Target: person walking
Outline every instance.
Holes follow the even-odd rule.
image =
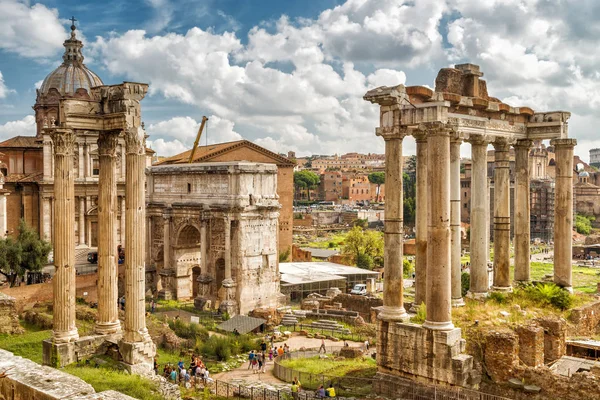
[[[249,354],[248,358],[249,360],[249,364],[248,369],[253,369],[254,365],[255,354],[253,349]]]
[[[326,349],[324,339],[321,339],[321,344],[318,352],[320,355],[321,350],[323,350],[323,353],[326,354]]]

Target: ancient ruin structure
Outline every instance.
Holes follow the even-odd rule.
[[[78,88],[76,96],[59,97],[56,112],[51,118],[44,117],[42,124],[43,135],[50,139],[54,162],[53,174],[54,256],[55,274],[53,278],[54,313],[53,338],[44,342],[44,364],[65,365],[77,360],[82,354],[81,348],[88,348],[105,340],[117,341],[125,367],[137,372],[151,371],[155,348],[145,326],[145,198],[146,136],[142,126],[140,103],[147,91],[149,85],[129,82],[117,85],[91,87],[100,82],[92,81],[87,88]],[[99,155],[99,178],[98,287],[98,317],[94,337],[80,338],[75,323],[75,230],[73,224],[75,220],[75,151],[78,141],[92,134],[96,135]],[[125,320],[122,328],[118,318],[117,305],[117,242],[116,233],[117,211],[117,152],[120,138],[124,139],[126,175],[125,230],[127,238],[125,272]],[[83,59],[80,52],[82,45],[75,35],[75,26],[71,26],[71,38],[65,42],[66,51],[64,58],[68,68],[80,67]],[[65,80],[72,75],[66,73]]]
[[[556,153],[556,205],[554,238],[555,250],[554,279],[557,285],[571,289],[571,236],[573,212],[573,187],[572,183],[574,139],[568,138],[567,123],[571,113],[561,111],[538,113],[527,107],[512,107],[488,95],[486,85],[478,66],[464,63],[455,67],[441,69],[437,77],[435,90],[418,86],[379,87],[366,93],[363,99],[380,105],[380,125],[375,132],[385,140],[386,156],[386,179],[384,305],[379,315],[377,353],[380,374],[419,377],[429,380],[465,386],[475,386],[478,381],[471,356],[463,355],[464,347],[460,329],[454,327],[451,316],[451,305],[460,305],[460,258],[456,222],[460,217],[456,206],[460,177],[456,162],[461,142],[468,141],[472,147],[471,258],[471,278],[470,295],[476,298],[486,296],[489,290],[510,291],[509,262],[510,252],[509,173],[509,148],[514,145],[516,154],[515,215],[515,280],[529,281],[529,179],[530,175],[529,150],[534,140],[550,139]],[[427,211],[417,212],[417,238],[416,299],[424,299],[428,313],[422,326],[403,322],[408,318],[403,303],[402,260],[402,140],[412,134],[417,140],[417,205],[427,204]],[[489,224],[486,208],[488,190],[486,150],[490,143],[495,148],[494,195],[494,273],[493,288],[488,287],[486,228]]]
[[[245,314],[257,307],[277,307],[282,299],[279,286],[278,249],[278,219],[280,207],[277,194],[277,167],[272,164],[241,162],[214,162],[155,166],[148,169],[147,243],[150,281],[159,298],[185,300],[194,298],[198,308],[218,308],[230,315]]]

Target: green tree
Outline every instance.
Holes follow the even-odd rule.
[[[380,186],[385,183],[385,173],[383,172],[373,172],[368,175],[368,179],[370,183],[375,184],[377,185],[376,194],[376,202],[380,202]]]
[[[374,259],[383,255],[383,237],[378,231],[364,230],[360,226],[355,226],[347,235],[344,241],[343,253],[352,256],[358,267],[369,269],[373,267]]]
[[[36,231],[29,227],[24,220],[21,220],[18,229],[18,235],[15,241],[13,238],[0,239],[0,274],[5,275],[13,287],[18,277],[23,277],[26,272],[39,272],[48,261],[48,255],[51,250],[51,246],[49,242],[40,239]]]
[[[403,173],[403,208],[404,222],[408,224],[414,224],[415,220],[416,210],[416,175],[408,170],[408,172]]]
[[[320,181],[320,177],[315,173],[311,171],[307,170],[303,170],[294,173],[294,184],[297,190],[305,189],[307,192],[307,198],[310,202],[310,190],[316,188]]]
[[[588,217],[583,215],[578,214],[576,215],[575,224],[575,230],[579,233],[585,235],[589,235],[591,232],[592,226],[591,222],[596,220],[595,219],[592,215],[592,217]]]

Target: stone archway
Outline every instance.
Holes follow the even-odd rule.
[[[192,224],[188,224],[179,229],[177,236],[176,244],[173,247],[173,253],[175,264],[175,280],[176,278],[175,290],[177,299],[189,299],[194,297],[197,293],[198,288],[195,280],[199,275],[194,277],[193,268],[200,266],[201,252],[201,248],[200,243],[201,239],[200,230]]]
[[[198,281],[199,276],[200,278],[201,272],[201,268],[197,265],[193,267],[192,268],[192,295],[195,299],[198,296],[199,292],[199,287],[200,283]]]

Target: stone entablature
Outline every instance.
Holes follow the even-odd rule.
[[[151,288],[161,298],[174,298],[180,300],[194,299],[199,306],[222,309],[231,315],[237,313],[246,314],[254,308],[278,306],[281,298],[279,286],[278,251],[278,220],[280,207],[277,194],[277,167],[272,164],[241,162],[216,162],[155,166],[148,169],[147,220],[148,231],[147,271],[153,278]]]

